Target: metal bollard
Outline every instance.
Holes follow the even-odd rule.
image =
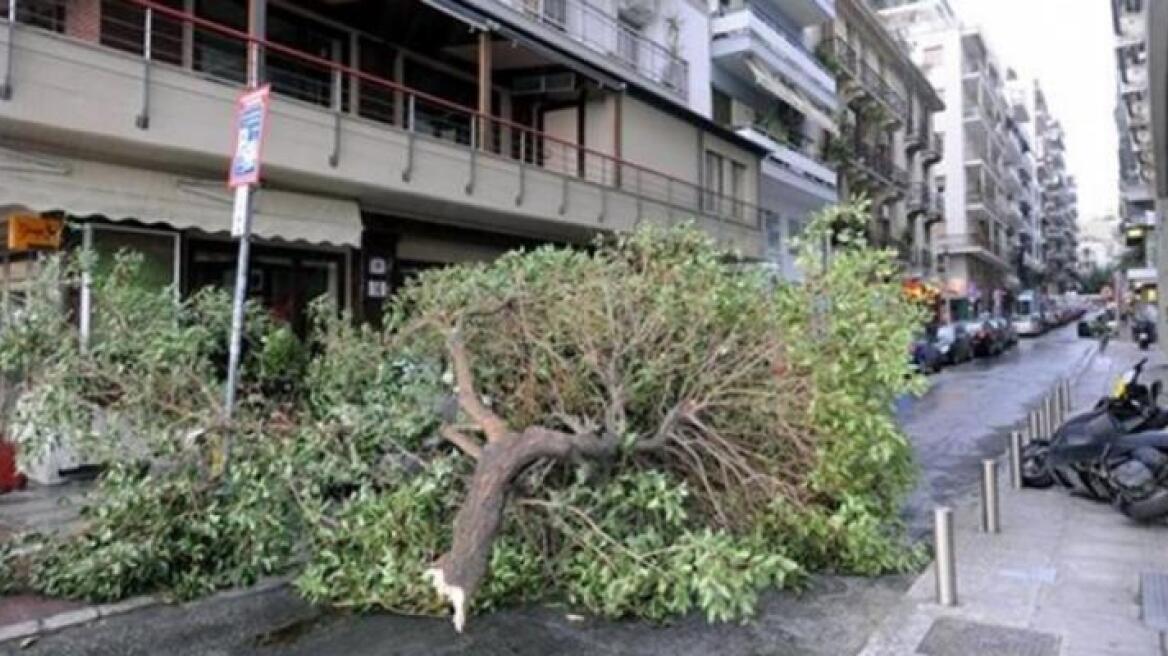
[[[982,461],[981,500],[981,526],[983,533],[1000,533],[998,486],[997,479],[997,462],[991,458]]]
[[[1011,482],[1013,489],[1022,489],[1022,460],[1023,438],[1021,431],[1014,430],[1010,436],[1009,455]]]
[[[958,602],[955,554],[952,520],[953,516],[951,508],[945,507],[937,507],[934,511],[934,531],[935,549],[936,603],[945,606],[956,606]]]
[[[1039,425],[1039,417],[1037,411],[1033,410],[1028,414],[1028,420],[1026,441],[1029,443],[1039,439],[1040,426]]]
[[[1042,439],[1047,439],[1049,435],[1048,432],[1048,427],[1049,423],[1047,418],[1045,405],[1044,403],[1039,405],[1037,412],[1038,414],[1039,438]]]
[[[1064,407],[1066,415],[1068,415],[1073,411],[1072,392],[1072,388],[1070,379],[1063,379],[1063,387]]]

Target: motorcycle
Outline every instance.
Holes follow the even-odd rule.
[[[1111,394],[1099,401],[1091,411],[1072,417],[1061,425],[1050,440],[1034,440],[1023,450],[1023,483],[1030,487],[1046,488],[1058,484],[1081,496],[1113,502],[1122,513],[1136,520],[1145,521],[1168,515],[1168,433],[1162,430],[1168,426],[1168,414],[1157,405],[1162,385],[1157,381],[1149,387],[1140,382],[1146,358],[1120,378]]]
[[[1132,329],[1134,342],[1135,340],[1141,350],[1147,350],[1150,344],[1156,342],[1156,327],[1153,321],[1146,319],[1139,319],[1133,325]]]

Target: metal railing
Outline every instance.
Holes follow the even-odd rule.
[[[837,35],[827,42],[830,51],[843,71],[855,80],[873,96],[887,105],[897,119],[904,122],[908,115],[908,106],[905,100],[875,68],[861,58],[853,46],[845,39]]]
[[[895,164],[888,150],[872,147],[861,141],[856,141],[852,146],[855,158],[866,168],[890,184],[903,188],[907,188],[909,184],[908,172]]]
[[[244,32],[149,0],[105,0],[98,26],[75,38],[142,57],[145,66],[170,66],[232,84],[241,84],[245,74],[247,43],[256,43],[262,54],[261,80],[272,85],[272,94],[317,106],[336,114],[338,139],[341,118],[369,120],[410,134],[408,162],[412,162],[414,139],[421,137],[463,146],[475,157],[493,156],[561,175],[566,180],[576,180],[619,191],[684,212],[759,230],[766,211],[740,198],[533,129],[507,119],[490,115],[351,67],[268,40],[253,38]],[[15,0],[17,23],[69,35],[66,0]]]
[[[530,20],[561,32],[569,38],[593,51],[616,61],[649,80],[670,90],[683,100],[688,99],[688,62],[664,46],[622,23],[613,15],[586,0],[495,0],[500,5],[515,10]]]

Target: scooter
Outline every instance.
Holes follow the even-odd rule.
[[[1159,381],[1148,387],[1139,381],[1147,360],[1143,359],[1120,378],[1111,394],[1098,402],[1093,410],[1073,417],[1062,424],[1049,441],[1032,441],[1023,451],[1023,481],[1027,486],[1043,488],[1058,484],[1079,495],[1094,499],[1114,501],[1122,513],[1142,521],[1168,515],[1168,433],[1161,430],[1168,426],[1168,414],[1155,403],[1162,389]]]

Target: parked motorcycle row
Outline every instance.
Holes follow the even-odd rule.
[[[1111,394],[1101,399],[1091,411],[1071,417],[1058,427],[1050,439],[1032,441],[1023,449],[1023,483],[1029,487],[1046,488],[1058,485],[1079,496],[1112,503],[1121,513],[1135,520],[1144,522],[1168,519],[1168,429],[1168,412],[1157,403],[1162,389],[1159,380],[1148,386],[1140,381],[1146,362],[1146,358],[1121,377]]]

